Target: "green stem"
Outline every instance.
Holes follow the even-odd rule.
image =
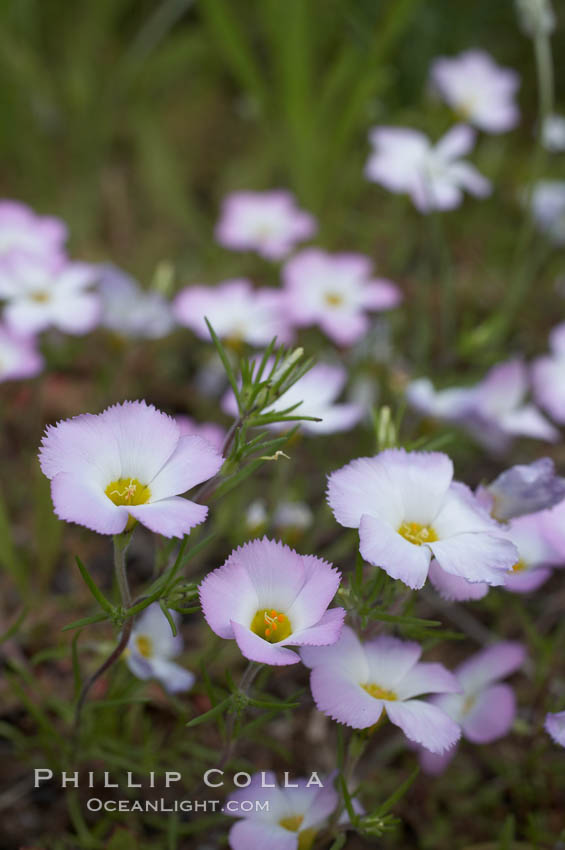
[[[114,552],[114,561],[115,573],[120,593],[120,596],[123,607],[127,609],[131,607],[132,601],[127,577],[126,566],[126,552],[132,537],[132,531],[113,536]]]

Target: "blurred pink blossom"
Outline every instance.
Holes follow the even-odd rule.
[[[350,345],[366,333],[369,326],[368,312],[387,310],[398,305],[402,297],[398,288],[391,281],[372,278],[372,263],[368,257],[358,254],[331,254],[311,247],[299,253],[287,262],[282,271],[291,321],[297,326],[319,325],[324,332],[339,345]]]
[[[239,251],[255,251],[269,260],[280,260],[287,256],[296,244],[310,238],[317,229],[315,218],[298,208],[292,193],[282,190],[265,192],[242,191],[227,195],[222,204],[221,216],[216,228],[216,237],[219,243],[228,248]]]
[[[515,127],[519,120],[519,111],[515,102],[515,97],[519,84],[519,76],[514,70],[499,67],[489,54],[481,50],[468,50],[453,58],[440,57],[433,62],[431,72],[432,83],[446,102],[455,110],[462,119],[489,133],[499,133],[507,131]]]

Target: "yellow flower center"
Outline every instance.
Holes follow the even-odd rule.
[[[135,506],[144,504],[148,502],[151,496],[151,492],[148,486],[142,484],[138,479],[132,478],[120,478],[110,483],[105,489],[105,493],[110,500],[117,506]],[[136,522],[135,517],[129,516],[125,531],[129,531],[135,526]]]
[[[144,504],[149,501],[151,494],[149,487],[142,484],[138,479],[132,478],[121,478],[110,483],[106,488],[105,493],[110,500],[117,506],[135,506]]]
[[[50,300],[50,296],[48,292],[44,291],[35,291],[31,296],[32,300],[37,303],[45,303]]]
[[[396,701],[398,698],[395,692],[391,690],[388,690],[374,683],[363,684],[362,686],[365,691],[371,696],[376,699],[392,701]]]
[[[279,825],[290,832],[299,832],[297,850],[310,850],[313,844],[316,834],[316,830],[312,828],[300,831],[300,827],[304,819],[303,815],[290,815],[279,820]]]
[[[474,706],[476,701],[476,696],[472,695],[468,695],[463,703],[462,712],[463,715],[467,715],[471,710]]]
[[[271,643],[276,643],[288,637],[292,632],[290,621],[286,615],[274,609],[260,609],[255,615],[250,626],[251,630],[257,635]]]
[[[331,292],[326,294],[325,299],[326,303],[330,306],[340,306],[344,300],[342,296],[338,293],[333,293]]]
[[[153,653],[153,645],[152,641],[150,637],[145,635],[139,635],[135,641],[136,646],[139,652],[144,658],[148,658],[152,657]]]
[[[525,570],[526,570],[527,566],[526,565],[522,560],[519,560],[513,565],[512,570],[514,572],[521,572]]]
[[[423,525],[415,522],[403,522],[397,532],[409,542],[415,545],[420,545],[437,541],[438,537],[434,529],[430,526]]]

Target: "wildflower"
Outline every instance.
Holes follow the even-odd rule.
[[[184,415],[179,415],[174,418],[180,429],[181,436],[190,435],[198,436],[206,440],[219,452],[221,452],[226,438],[226,432],[221,426],[215,423],[198,423],[191,417]]]
[[[516,465],[503,472],[492,482],[479,488],[477,494],[480,500],[487,508],[492,516],[499,521],[505,521],[522,515],[534,513],[553,507],[565,498],[565,479],[556,475],[553,461],[547,456],[526,465]]]
[[[401,449],[388,449],[375,456],[358,458],[330,475],[328,486],[328,501],[340,525],[359,529],[361,554],[371,564],[382,567],[392,578],[399,579],[415,590],[424,586],[433,557],[437,567],[453,576],[472,582],[485,582],[490,585],[504,585],[505,573],[519,560],[516,548],[501,536],[498,524],[488,516],[465,485],[453,481],[453,464],[445,454],[434,452],[407,452]]]
[[[565,551],[559,551],[552,543],[552,536],[548,528],[549,510],[516,518],[510,522],[506,531],[506,536],[518,548],[519,558],[508,575],[505,584],[506,589],[514,592],[523,593],[534,591],[544,583],[551,575],[552,567],[562,565],[565,560]]]
[[[439,663],[419,663],[421,648],[417,643],[404,641],[385,635],[362,644],[352,629],[345,626],[338,642],[329,647],[305,647],[300,650],[303,662],[312,669],[310,683],[313,697],[318,709],[339,722],[358,729],[368,728],[377,723],[384,710],[392,723],[400,727],[407,737],[433,752],[440,753],[454,745],[460,735],[459,727],[450,717],[437,707],[419,698],[422,694],[458,692],[460,688],[454,676]]]
[[[432,145],[428,138],[421,132],[409,128],[378,127],[372,130],[369,137],[374,149],[367,163],[365,172],[368,179],[380,184],[392,192],[409,194],[414,204],[420,212],[427,213],[433,210],[450,210],[460,205],[464,189],[477,197],[485,197],[490,194],[491,184],[475,167],[461,157],[470,152],[474,144],[475,134],[470,127],[460,124],[451,128],[436,145]]]
[[[164,297],[156,291],[144,292],[130,275],[111,265],[104,265],[98,268],[99,279],[97,288],[102,298],[102,310],[101,325],[123,336],[144,339],[159,339],[169,335],[174,324],[170,306]]]
[[[545,721],[545,729],[555,742],[565,747],[565,711],[557,713],[547,713]]]
[[[315,233],[317,226],[314,218],[309,214],[299,209],[291,193],[281,190],[266,192],[257,192],[245,191],[232,193],[225,198],[222,205],[221,217],[216,229],[216,237],[219,243],[230,249],[238,251],[254,251],[269,260],[280,260],[287,256],[297,243],[308,239]]]
[[[198,286],[185,287],[176,297],[173,308],[177,320],[180,324],[190,328],[201,338],[210,341],[210,334],[204,318],[207,318],[218,336],[234,345],[246,342],[253,346],[262,346],[267,344],[276,336],[279,342],[287,342],[291,336],[290,328],[284,316],[282,296],[280,292],[270,289],[254,290],[250,282],[242,279],[226,280],[216,287]]]
[[[356,403],[334,403],[342,392],[347,379],[347,371],[341,366],[318,363],[294,384],[274,403],[263,410],[263,414],[286,410],[298,405],[289,415],[314,417],[322,421],[302,421],[298,423],[304,432],[310,434],[329,434],[349,430],[361,420],[365,412],[363,407]],[[222,404],[224,410],[231,415],[237,415],[237,403],[230,389],[224,397]],[[294,423],[281,422],[269,424],[270,429],[284,430]]]
[[[369,326],[368,312],[386,310],[396,306],[401,301],[401,295],[397,287],[390,281],[372,278],[371,262],[368,257],[358,254],[331,254],[311,247],[295,255],[284,265],[283,274],[288,308],[292,323],[296,326],[308,326],[316,323],[332,340],[341,345],[350,345],[365,334]]]
[[[317,834],[326,823],[338,804],[338,796],[330,780],[322,787],[305,778],[293,780],[292,787],[277,786],[275,774],[269,772],[253,775],[249,785],[231,794],[225,806],[226,814],[243,818],[231,827],[228,840],[231,850],[264,850],[268,848],[279,850],[310,850]],[[260,805],[248,805],[249,801]]]
[[[205,440],[196,436],[181,436],[178,423],[143,400],[114,405],[98,415],[85,414],[48,427],[40,449],[41,470],[51,481],[51,490],[55,511],[60,519],[79,524],[103,534],[118,534],[132,528],[138,521],[154,532],[167,537],[182,537],[206,518],[209,509],[179,496],[212,476],[222,467],[222,456]]]
[[[10,328],[0,324],[0,382],[34,377],[42,371],[44,364],[43,358],[37,349],[36,341],[33,337],[16,335]]]
[[[565,244],[565,180],[540,180],[534,186],[530,200],[532,217],[540,230],[545,233],[552,240],[558,244]]]
[[[520,360],[509,360],[494,366],[480,382],[474,386],[466,388],[455,387],[436,392],[428,379],[420,379],[411,383],[407,388],[406,397],[410,405],[421,412],[435,418],[461,425],[480,443],[495,453],[506,451],[513,437],[524,436],[553,442],[559,439],[559,433],[545,418],[536,406],[526,401],[529,385],[527,368]]]
[[[434,706],[446,714],[461,727],[462,737],[475,744],[487,744],[502,738],[511,730],[516,714],[516,704],[513,690],[508,684],[501,684],[501,680],[516,672],[523,664],[526,650],[522,644],[514,642],[500,642],[484,649],[469,658],[454,671],[456,679],[462,685],[462,692],[432,696],[431,701]],[[423,751],[421,755],[422,766],[426,772],[434,774],[441,773],[456,753],[455,746],[439,757]]]
[[[515,102],[515,95],[519,85],[519,76],[515,71],[498,66],[489,54],[481,50],[468,50],[453,58],[441,57],[433,62],[431,73],[432,82],[443,98],[459,115],[462,119],[489,133],[501,133],[512,129],[519,122],[519,111]]]
[[[561,115],[554,114],[547,116],[542,127],[542,143],[546,150],[553,153],[557,153],[565,151],[565,117]]]
[[[533,390],[536,401],[548,412],[555,421],[561,424],[565,424],[565,321],[552,329],[549,339],[550,354],[537,358],[532,365],[532,376]]]
[[[42,258],[55,259],[62,259],[64,255],[64,246],[67,236],[67,228],[61,220],[48,216],[39,216],[30,207],[16,201],[4,200],[0,202],[0,264],[12,259],[13,255],[21,252]]]
[[[80,335],[87,333],[98,324],[100,316],[100,301],[98,295],[88,290],[96,279],[95,267],[83,263],[63,262],[57,259],[21,254],[14,254],[0,266],[0,299],[7,301],[3,314],[6,323],[16,331],[23,334],[35,334],[53,326],[65,333]]]
[[[143,680],[156,678],[170,694],[189,690],[193,686],[195,675],[171,660],[182,652],[183,640],[178,631],[176,637],[172,633],[171,626],[158,603],[153,603],[145,609],[133,627],[126,653],[126,661],[129,668],[134,675]],[[178,629],[180,622],[180,615],[174,611],[169,611],[170,615]]]
[[[327,562],[312,555],[303,556],[279,542],[264,538],[254,540],[234,550],[223,566],[208,574],[200,586],[200,600],[205,618],[214,632],[224,639],[235,639],[243,655],[251,660],[272,665],[285,665],[298,663],[301,658],[287,646],[332,644],[338,639],[345,613],[343,608],[327,609],[339,586],[340,573]]]

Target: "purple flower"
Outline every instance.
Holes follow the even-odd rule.
[[[565,498],[565,479],[556,475],[553,461],[546,457],[525,465],[516,465],[503,472],[491,483],[479,488],[477,494],[494,518],[503,521],[523,515],[538,512],[553,507]]]
[[[185,415],[179,415],[174,418],[180,429],[181,436],[190,435],[198,436],[207,440],[219,453],[222,450],[226,435],[225,430],[219,425],[215,423],[198,423],[190,417]]]
[[[351,628],[345,626],[338,642],[329,647],[304,647],[301,651],[302,661],[312,669],[310,682],[313,697],[318,709],[339,722],[358,729],[370,728],[379,720],[384,710],[392,723],[400,727],[409,739],[436,753],[440,753],[453,746],[460,736],[459,727],[442,710],[418,697],[424,694],[457,692],[461,689],[454,676],[439,663],[418,663],[422,651],[418,644],[383,635],[363,644]]]
[[[37,215],[32,209],[25,205],[15,201],[5,200],[0,202],[0,264],[11,259],[14,254],[18,254],[22,252],[42,258],[55,259],[62,259],[64,255],[64,244],[67,238],[67,229],[65,224],[57,218]]]
[[[475,133],[470,127],[460,124],[451,128],[434,147],[423,133],[412,129],[395,127],[377,127],[371,131],[370,136],[373,151],[367,163],[365,172],[368,179],[380,184],[390,191],[409,195],[417,209],[424,214],[434,210],[448,210],[458,207],[462,201],[464,189],[477,197],[487,197],[491,191],[491,184],[472,164],[460,158],[471,151],[475,140]]]
[[[143,291],[134,278],[112,265],[103,265],[98,267],[99,280],[97,289],[102,299],[102,313],[101,324],[120,335],[140,339],[159,339],[169,335],[174,325],[171,307],[161,293],[154,291]]]
[[[519,84],[519,76],[515,71],[498,66],[489,54],[481,50],[468,50],[453,58],[440,57],[433,62],[431,72],[432,82],[443,98],[459,115],[462,119],[489,133],[501,133],[512,129],[519,122],[519,111],[515,102],[515,97]]]
[[[53,326],[65,333],[81,335],[90,331],[99,323],[101,306],[99,296],[90,290],[98,275],[94,266],[19,253],[13,255],[0,265],[0,298],[7,302],[4,311],[4,319],[17,333],[34,334]]]
[[[337,807],[339,797],[329,779],[323,787],[306,779],[292,780],[293,787],[281,787],[277,785],[275,776],[271,771],[253,775],[249,785],[231,794],[224,809],[228,815],[242,818],[231,828],[228,839],[231,850],[310,850],[317,834]],[[249,807],[249,802],[256,804]]]
[[[10,328],[0,325],[0,382],[34,377],[41,372],[44,366],[44,361],[37,348],[36,340],[32,337],[16,335]]]
[[[299,405],[289,416],[305,416],[314,417],[322,421],[303,421],[298,423],[302,431],[309,434],[329,434],[349,430],[361,420],[365,412],[362,405],[355,403],[336,403],[336,399],[342,394],[347,378],[347,371],[340,365],[333,365],[318,363],[286,391],[276,402],[265,409],[262,413],[272,413],[276,411],[284,411]],[[237,412],[237,404],[231,388],[224,397],[222,406],[226,413],[236,416]],[[292,422],[282,422],[269,425],[272,430],[285,430],[292,426]]]
[[[301,658],[287,646],[322,645],[334,643],[339,636],[345,613],[343,608],[327,609],[339,586],[340,573],[327,562],[312,555],[303,556],[279,542],[264,538],[254,540],[234,550],[223,566],[210,573],[200,585],[200,600],[205,618],[214,632],[224,639],[235,639],[243,655],[251,660],[271,665],[285,665],[298,663]]]
[[[557,713],[547,713],[545,721],[545,729],[555,742],[565,747],[565,711]]]
[[[499,682],[518,670],[524,662],[525,650],[523,644],[512,642],[501,642],[476,653],[453,672],[463,688],[461,693],[432,696],[432,703],[460,726],[464,738],[476,744],[488,744],[503,737],[511,730],[516,714],[515,696],[512,687]],[[454,747],[442,756],[438,757],[422,751],[421,758],[423,768],[429,773],[441,773],[455,754],[456,748]]]
[[[182,290],[176,298],[173,307],[176,318],[180,324],[190,328],[202,339],[210,341],[210,334],[204,318],[208,318],[218,337],[234,344],[245,342],[258,347],[266,345],[276,336],[279,342],[287,342],[291,337],[291,331],[285,316],[282,293],[272,289],[254,289],[249,281],[241,279],[227,280],[215,287],[201,286],[190,286]]]
[[[415,590],[424,586],[433,557],[437,569],[444,571],[451,577],[495,585],[504,585],[506,572],[519,560],[516,548],[501,536],[499,527],[480,506],[471,492],[462,484],[453,482],[453,464],[445,454],[433,452],[407,452],[401,449],[388,449],[373,457],[358,458],[329,476],[328,501],[338,522],[346,527],[359,528],[361,554],[371,564],[382,567],[392,578],[399,579]]]
[[[281,190],[266,192],[254,192],[248,191],[236,192],[226,197],[223,202],[220,220],[216,229],[216,237],[219,243],[230,249],[238,251],[255,251],[269,260],[280,260],[287,256],[297,243],[309,239],[315,232],[317,228],[315,220],[311,215],[299,209],[291,193]]]
[[[287,298],[287,303],[293,325],[301,327],[316,324],[338,345],[351,345],[367,332],[369,325],[368,312],[386,310],[396,306],[401,301],[401,293],[395,285],[387,280],[372,278],[372,264],[368,257],[358,254],[332,254],[310,247],[291,258],[282,269]]]
[[[221,468],[223,458],[207,441],[195,436],[181,436],[178,423],[143,400],[114,405],[98,415],[85,414],[48,427],[40,449],[41,470],[51,481],[51,492],[55,511],[60,519],[79,524],[103,534],[118,534],[133,527],[137,520],[155,533],[168,537],[182,537],[206,518],[209,509],[179,496],[212,476]]]
[[[529,385],[527,369],[520,360],[511,360],[494,366],[478,384],[467,388],[455,387],[436,392],[428,379],[419,379],[408,386],[406,394],[409,404],[422,413],[438,419],[462,425],[480,443],[493,452],[506,451],[513,437],[526,436],[552,442],[559,440],[559,433],[543,416],[535,406],[525,401]]]
[[[536,359],[532,367],[532,379],[534,395],[537,401],[552,417],[555,421],[561,424],[565,424],[565,322],[556,326],[550,333],[549,342],[551,353]]]
[[[183,641],[180,634],[173,636],[170,625],[158,603],[153,603],[145,609],[133,627],[125,657],[128,667],[134,675],[143,680],[156,678],[170,694],[189,690],[193,685],[195,678],[194,674],[170,660],[179,655],[183,648]],[[174,611],[169,612],[178,629],[180,622],[180,615]]]

